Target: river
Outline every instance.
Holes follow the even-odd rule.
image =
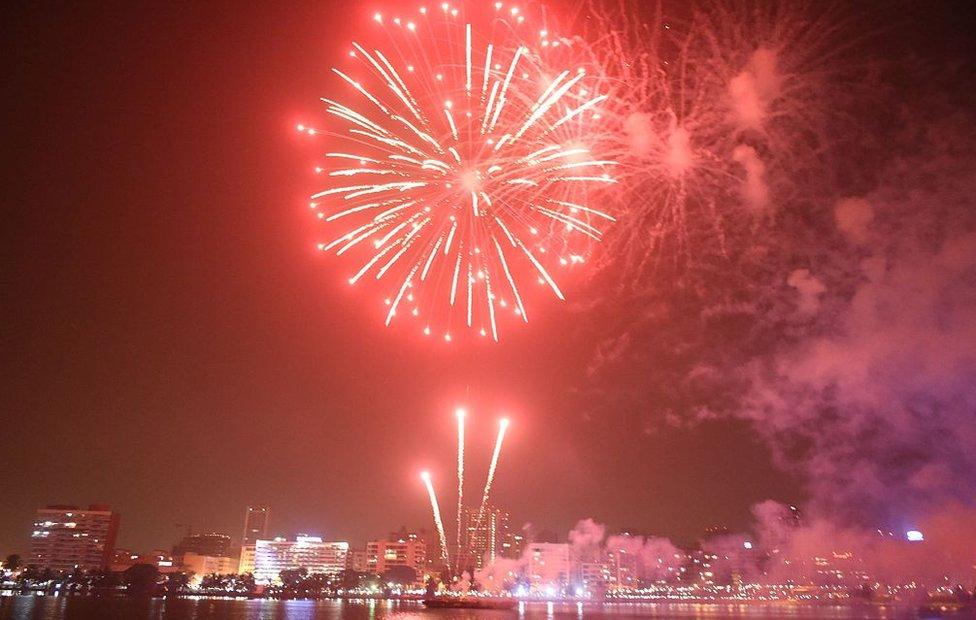
[[[818,606],[799,604],[722,603],[714,604],[688,603],[552,603],[525,603],[510,611],[428,610],[419,602],[379,600],[333,600],[311,601],[235,600],[196,598],[174,599],[146,599],[37,596],[1,596],[0,601],[0,620],[358,620],[428,620],[509,618],[541,620],[546,619],[599,618],[622,620],[633,618],[770,619],[789,619],[798,620],[820,618],[840,620],[934,618],[939,617],[968,618],[972,615],[920,615],[912,611],[868,605]]]

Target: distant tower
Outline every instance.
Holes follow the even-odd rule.
[[[466,508],[464,512],[464,524],[463,539],[465,562],[465,570],[469,568],[482,568],[485,561],[492,563],[499,557],[518,557],[510,554],[521,552],[521,536],[517,536],[519,548],[517,552],[513,547],[515,542],[510,529],[510,514],[505,511],[489,504],[485,509],[480,524],[478,523],[479,507]]]
[[[267,539],[268,527],[270,515],[270,508],[267,506],[248,506],[245,513],[244,528],[242,539],[242,546],[252,546],[260,539]]]

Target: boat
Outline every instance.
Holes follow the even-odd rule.
[[[423,602],[426,607],[440,609],[444,608],[459,609],[504,610],[512,609],[518,602],[514,599],[485,597],[459,596],[431,596],[424,599]]]

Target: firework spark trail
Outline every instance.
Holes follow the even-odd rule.
[[[610,95],[610,104],[602,108],[606,131],[593,141],[602,155],[620,161],[617,177],[627,189],[616,195],[623,203],[618,210],[625,215],[629,225],[618,226],[597,267],[601,269],[609,267],[627,274],[626,278],[633,283],[647,282],[646,271],[667,260],[682,264],[702,261],[710,245],[698,237],[708,237],[723,254],[723,219],[734,204],[737,179],[733,162],[722,156],[725,142],[720,93],[716,93],[693,50],[697,26],[693,23],[676,29],[663,16],[660,5],[650,24],[632,17],[621,2],[621,10],[605,12],[596,17],[602,34],[580,47],[592,56],[591,64],[601,66],[601,89]],[[715,205],[728,205],[718,213]]]
[[[464,466],[464,438],[465,420],[466,412],[463,408],[459,408],[456,412],[458,435],[457,460],[457,527],[456,540],[457,548],[460,550],[462,546],[462,526],[463,504]]]
[[[431,505],[433,516],[440,540],[441,552],[441,556],[450,573],[450,564],[447,541],[445,532],[438,503],[429,472],[424,471],[420,473],[421,478],[424,483],[428,493]]]
[[[592,2],[585,11],[586,23],[594,25],[580,38],[576,50],[588,57],[600,91],[609,97],[600,107],[603,123],[587,142],[594,151],[619,163],[615,176],[624,189],[611,195],[621,201],[614,211],[626,219],[603,244],[596,271],[612,270],[624,287],[658,286],[659,279],[651,273],[668,266],[678,276],[733,266],[737,256],[755,246],[755,237],[782,201],[811,191],[809,180],[820,178],[826,152],[843,145],[852,123],[846,104],[853,91],[865,95],[863,81],[851,77],[860,65],[844,60],[859,38],[850,36],[851,12],[813,2],[785,3],[708,0],[680,11],[661,2],[651,6],[624,1]]]
[[[499,425],[499,429],[490,463],[484,489],[475,524],[474,530],[478,531],[482,524],[488,504],[490,493],[494,478],[506,430],[509,424],[508,419],[501,419]],[[472,548],[468,549],[473,552]]]
[[[497,341],[500,318],[510,315],[527,322],[525,281],[536,280],[563,300],[553,269],[579,264],[612,216],[586,206],[589,194],[617,181],[608,172],[617,162],[611,158],[592,156],[586,142],[608,96],[594,92],[587,71],[570,55],[561,55],[573,42],[544,30],[532,31],[520,9],[498,6],[488,29],[465,17],[462,6],[421,11],[421,20],[373,16],[397,53],[389,57],[376,47],[355,42],[350,53],[354,67],[332,69],[357,103],[340,102],[339,97],[323,98],[327,114],[345,125],[345,132],[300,126],[298,130],[341,140],[347,148],[326,153],[328,165],[316,170],[351,182],[315,193],[310,206],[320,218],[347,231],[319,246],[320,250],[357,254],[361,266],[349,282],[353,285],[375,270],[375,280],[390,281],[394,294],[386,299],[388,326],[405,304],[428,336],[436,329],[450,342],[453,327],[465,326]],[[458,305],[463,317],[453,316]]]

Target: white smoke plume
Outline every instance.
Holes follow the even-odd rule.
[[[850,53],[859,33],[849,21],[800,10],[792,3],[717,2],[701,4],[690,29],[709,44],[695,52],[703,64],[691,69],[693,88],[721,94],[722,115],[696,98],[685,114],[670,104],[643,110],[657,163],[655,181],[634,186],[629,198],[636,217],[627,228],[622,277],[633,285],[606,317],[618,317],[598,346],[586,373],[614,409],[637,418],[635,428],[729,417],[751,421],[756,437],[772,451],[777,465],[805,481],[804,523],[774,545],[772,528],[759,543],[761,562],[743,546],[745,534],[707,543],[726,561],[724,571],[760,575],[794,571],[823,576],[823,568],[800,559],[818,554],[832,560],[871,556],[878,560],[842,571],[848,577],[867,568],[893,582],[913,578],[938,580],[940,562],[952,579],[969,579],[976,546],[968,535],[976,498],[976,226],[976,123],[970,98],[972,77]],[[666,163],[669,114],[686,133],[691,157],[675,182]],[[881,65],[871,88],[897,96],[898,106],[879,107],[845,68]],[[678,240],[696,259],[669,273],[645,271],[656,255],[678,265],[662,237]],[[922,545],[907,545],[903,532],[912,527],[933,532]],[[757,530],[773,520],[757,514]],[[717,217],[698,206],[717,204]],[[954,550],[951,531],[964,532]],[[788,564],[771,561],[771,556],[794,559]],[[662,222],[661,213],[678,214]]]

